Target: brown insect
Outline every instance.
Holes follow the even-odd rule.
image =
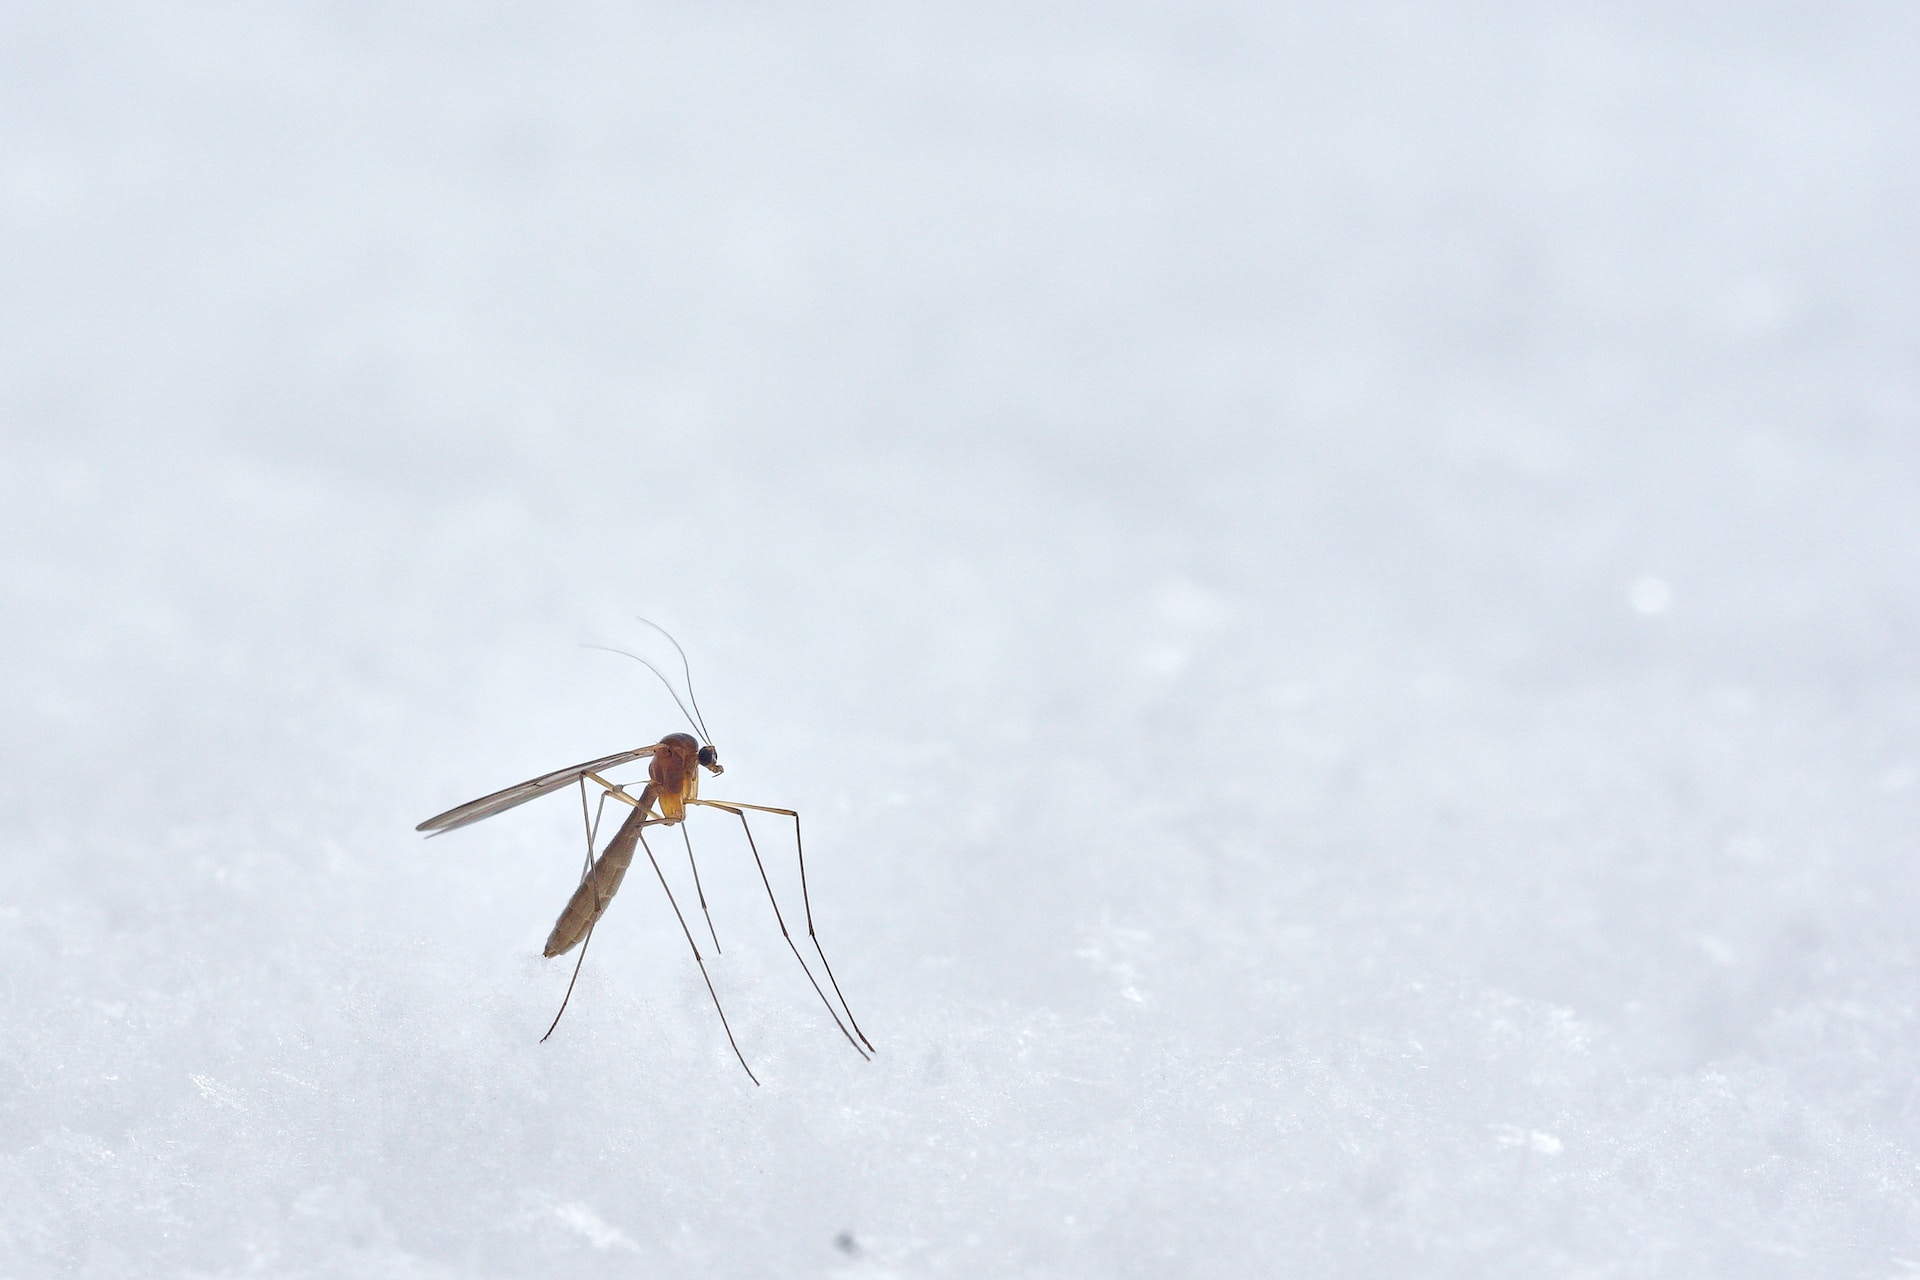
[[[681,657],[691,712],[663,673],[648,660],[621,650],[609,650],[643,663],[659,677],[700,737],[675,731],[658,742],[551,772],[463,804],[420,823],[416,829],[434,836],[474,823],[571,785],[579,786],[587,850],[581,880],[546,940],[544,954],[551,959],[580,946],[580,954],[560,1008],[541,1042],[551,1035],[568,1003],[595,926],[618,890],[638,848],[644,850],[688,942],[733,1051],[754,1084],[759,1085],[734,1037],[693,935],[644,834],[646,827],[679,826],[716,955],[720,950],[685,824],[689,805],[729,812],[739,819],[783,937],[838,1029],[865,1059],[874,1049],[856,1023],[815,934],[807,887],[799,813],[789,809],[699,798],[699,770],[718,776],[724,772],[699,712],[684,651],[662,627],[639,619],[668,637]],[[808,937],[840,1007],[836,1009],[789,932],[744,811],[767,813],[792,818]],[[601,815],[609,797],[631,807],[626,818],[596,859],[593,852]],[[637,797],[601,775],[640,759],[648,759],[648,780]],[[601,788],[599,804],[588,818],[587,783]]]

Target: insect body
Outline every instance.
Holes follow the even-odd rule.
[[[620,887],[637,850],[644,851],[688,941],[733,1050],[751,1079],[758,1083],[735,1042],[695,938],[645,837],[646,827],[680,826],[703,913],[707,907],[685,825],[689,807],[706,807],[733,814],[740,822],[782,935],[833,1020],[855,1050],[865,1057],[873,1048],[851,1014],[814,931],[807,888],[799,816],[796,811],[699,797],[699,773],[723,774],[714,746],[677,731],[655,743],[549,773],[458,806],[418,825],[417,830],[438,836],[569,786],[579,786],[588,850],[581,881],[557,920],[543,950],[549,958],[582,948],[561,1007],[547,1033],[550,1037],[566,1007],[592,932]],[[746,810],[792,818],[808,938],[840,1006],[827,996],[789,933],[746,817]],[[600,807],[610,798],[630,806],[625,819],[597,858],[593,852],[600,811],[588,818],[587,783],[601,788]],[[602,775],[639,759],[648,759],[648,780],[637,797]],[[709,913],[707,923],[717,954],[720,946]]]
[[[701,748],[691,735],[674,732],[655,745],[649,765],[649,780],[626,819],[601,855],[594,860],[554,926],[543,951],[550,958],[566,953],[585,937],[617,891],[630,864],[643,827],[651,823],[683,823],[687,804],[698,798],[698,765],[704,763],[716,774],[723,772],[712,747]],[[660,817],[649,816],[657,805]]]

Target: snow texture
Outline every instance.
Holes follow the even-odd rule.
[[[1920,10],[1911,4],[1362,3],[1310,5],[8,5],[0,19],[0,765],[0,1273],[10,1277],[1902,1276],[1920,1272],[1920,235]],[[785,948],[736,826],[709,812],[691,825],[723,952],[709,966],[760,1089],[734,1063],[678,926],[642,862],[596,933],[569,1013],[541,1045],[569,972],[538,949],[580,871],[579,803],[570,791],[429,842],[413,824],[481,792],[685,728],[652,676],[583,642],[674,658],[637,614],[677,631],[728,772],[707,793],[802,810],[819,935],[877,1056],[865,1064],[837,1034]],[[790,920],[800,919],[791,848],[773,817],[754,825]],[[654,844],[692,912],[684,853],[672,834]]]

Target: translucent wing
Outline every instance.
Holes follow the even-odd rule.
[[[588,772],[600,772],[653,754],[658,747],[654,744],[611,755],[549,773],[468,802],[420,823],[416,829],[431,834],[441,834],[492,816],[574,783]]]

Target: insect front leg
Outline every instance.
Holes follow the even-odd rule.
[[[798,849],[798,815],[793,811],[739,803],[695,799],[687,802],[730,812],[739,819],[783,936],[838,1028],[863,1058],[874,1049],[855,1021],[814,933],[806,887],[803,849],[799,865],[809,935],[836,996],[840,998],[840,1010],[836,1010],[818,983],[789,933],[744,812],[748,809],[793,817],[796,824],[796,845]],[[843,1010],[846,1016],[844,1024],[840,1015]]]

